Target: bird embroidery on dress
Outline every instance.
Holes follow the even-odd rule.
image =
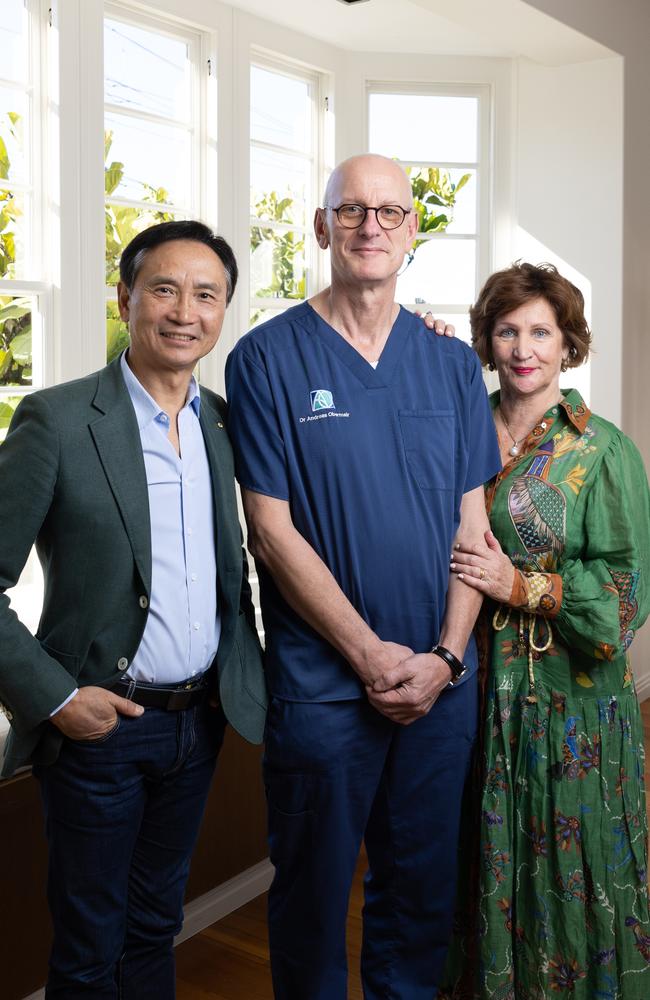
[[[566,512],[566,499],[558,487],[535,475],[527,474],[515,478],[509,492],[508,505],[511,518],[520,540],[528,553],[552,552],[556,558],[564,547]]]

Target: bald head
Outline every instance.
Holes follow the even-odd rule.
[[[412,193],[409,179],[402,167],[392,159],[375,154],[362,154],[347,159],[336,167],[329,178],[324,195],[324,205],[336,207],[344,203],[357,203],[358,197],[355,193],[361,185],[370,190],[376,190],[382,193],[382,201],[367,202],[367,204],[397,204],[406,209],[412,208]]]

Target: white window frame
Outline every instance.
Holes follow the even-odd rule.
[[[184,126],[191,135],[191,181],[190,196],[185,204],[160,203],[155,208],[175,214],[182,214],[184,218],[197,218],[213,226],[216,219],[218,191],[216,93],[216,62],[214,34],[178,20],[158,15],[144,13],[129,4],[112,1],[104,4],[104,20],[109,18],[187,42],[192,71],[191,88],[191,122],[187,126],[181,122],[172,122]],[[155,124],[168,125],[172,120],[146,112],[126,109],[121,105],[114,105],[103,100],[104,123],[107,113],[137,118]],[[117,195],[104,197],[104,206],[109,202],[138,209],[151,208],[151,204]],[[105,285],[106,304],[117,301],[117,287]]]
[[[423,240],[473,240],[476,244],[475,271],[474,279],[476,292],[490,273],[491,261],[491,239],[490,235],[492,194],[491,89],[489,84],[477,84],[366,80],[366,142],[369,149],[369,99],[372,94],[393,94],[418,96],[473,97],[478,99],[477,144],[477,161],[399,161],[404,167],[427,168],[432,165],[451,170],[476,170],[477,184],[477,225],[475,234],[445,233],[422,234]],[[430,309],[437,315],[466,315],[472,303],[424,302],[405,303],[409,308]]]
[[[248,211],[249,216],[248,237],[248,259],[250,264],[250,232],[252,228],[270,229],[276,232],[290,231],[304,233],[305,255],[306,298],[311,297],[323,287],[326,274],[325,255],[317,249],[312,221],[315,210],[320,204],[326,176],[327,144],[328,81],[326,75],[311,67],[297,64],[293,61],[252,46],[251,50],[249,74],[253,66],[307,83],[309,87],[313,110],[311,125],[311,152],[297,151],[258,140],[253,140],[250,125],[250,91],[249,96],[249,113],[248,174],[249,178]],[[250,155],[253,148],[266,149],[286,155],[294,155],[311,161],[311,203],[306,205],[304,225],[268,222],[260,219],[250,213]],[[271,310],[279,313],[306,300],[255,297],[250,286],[250,265],[247,270],[248,286],[246,291],[247,303],[247,321],[254,309]]]
[[[55,381],[55,359],[57,331],[53,306],[54,236],[54,220],[53,203],[57,196],[56,171],[50,159],[57,154],[55,131],[51,127],[50,107],[53,64],[49,34],[53,17],[48,0],[23,0],[28,16],[28,50],[29,67],[27,88],[2,80],[4,86],[27,94],[30,105],[28,118],[27,153],[30,174],[26,183],[8,182],[13,190],[24,192],[31,197],[30,228],[29,234],[30,256],[28,272],[34,277],[0,281],[0,294],[30,297],[35,301],[32,316],[32,386],[0,386],[0,401],[13,397],[23,397]],[[16,586],[6,591],[13,608],[31,631],[36,629],[43,599],[43,580],[35,549],[31,553]],[[0,744],[1,749],[6,726],[0,724]],[[4,717],[0,715],[0,723],[5,723]]]
[[[44,151],[48,149],[48,53],[47,36],[49,7],[45,0],[23,0],[28,17],[28,33],[27,46],[29,66],[27,87],[8,80],[0,79],[2,86],[26,96],[29,103],[29,132],[26,137],[29,174],[26,182],[12,181],[2,182],[3,189],[9,187],[17,193],[22,193],[30,198],[29,231],[30,260],[27,272],[31,277],[12,279],[0,279],[0,295],[29,297],[35,301],[32,316],[32,386],[0,386],[0,401],[12,397],[22,397],[43,386],[50,384],[53,378],[53,349],[54,332],[52,328],[51,290],[47,210],[50,192],[49,176],[46,168]]]

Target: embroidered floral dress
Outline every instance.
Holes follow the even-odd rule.
[[[650,502],[643,464],[633,443],[608,422],[591,414],[576,391],[570,390],[530,434],[522,450],[486,488],[491,525],[504,550],[522,573],[511,597],[516,606],[485,606],[482,657],[488,662],[480,782],[468,805],[465,843],[460,852],[460,909],[449,959],[447,983],[439,997],[528,1000],[567,996],[579,1000],[650,1000],[650,924],[648,907],[643,732],[627,651],[650,608]]]

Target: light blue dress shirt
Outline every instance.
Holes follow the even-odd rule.
[[[127,364],[125,351],[121,358],[121,368],[137,419],[146,471],[151,526],[152,576],[148,616],[141,642],[125,675],[139,682],[174,685],[199,675],[210,667],[216,654],[221,628],[217,602],[216,546],[211,478],[207,454],[199,420],[200,396],[196,381],[192,378],[184,406],[178,414],[180,457],[168,439],[169,417],[143,387]]]

